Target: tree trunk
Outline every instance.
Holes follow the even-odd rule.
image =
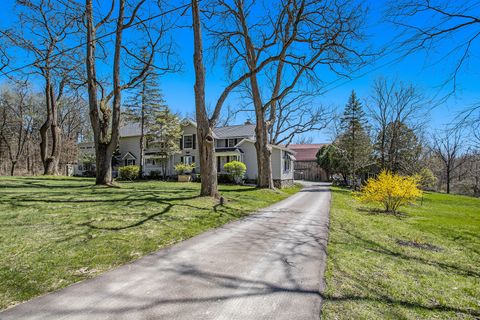
[[[47,118],[39,130],[41,139],[40,146],[40,153],[45,175],[54,175],[58,174],[58,164],[59,160],[61,139],[60,128],[58,128],[58,112],[55,99],[53,87],[48,79],[45,87],[47,114]],[[48,132],[49,128],[51,132],[52,141],[50,154],[48,151],[49,147],[48,144]]]
[[[45,174],[52,175],[58,175],[58,169],[61,147],[61,130],[58,124],[58,109],[57,105],[54,91],[53,86],[50,86],[50,95],[51,113],[52,119],[51,128],[52,146],[51,144],[50,162],[48,170]]]
[[[266,125],[261,121],[257,121],[256,130],[255,128],[256,137],[255,146],[257,154],[258,177],[257,182],[257,186],[261,188],[274,188],[273,180],[272,176],[271,159],[271,150],[268,144],[268,131]]]
[[[450,170],[451,169],[447,168],[446,173],[446,191],[448,195],[450,192],[450,181],[451,179],[450,174]]]
[[[10,175],[13,176],[14,176],[15,169],[17,161],[15,160],[16,161],[11,161]]]
[[[203,49],[200,19],[200,12],[197,0],[192,0],[192,22],[194,33],[194,57],[195,79],[194,92],[195,90],[195,100],[197,127],[197,136],[200,160],[201,190],[200,195],[205,196],[218,197],[217,172],[214,144],[213,131],[208,118],[205,105],[205,71],[203,61]]]
[[[143,178],[144,162],[145,135],[144,130],[145,132],[145,101],[146,81],[145,79],[142,83],[141,102],[142,103],[141,110],[141,129],[140,142],[139,171],[139,178],[141,179]]]
[[[255,133],[256,137],[255,145],[257,156],[257,163],[258,171],[257,186],[260,188],[268,188],[272,189],[274,188],[271,165],[271,150],[268,143],[269,142],[268,125],[265,120],[265,113],[263,107],[260,90],[258,84],[257,78],[254,73],[250,78],[253,102],[255,107],[256,123]]]
[[[203,123],[201,124],[197,122],[197,131],[198,143],[200,159],[200,163],[201,171],[200,169],[201,179],[201,191],[200,195],[205,196],[218,197],[218,187],[217,176],[216,159],[214,149],[214,145],[213,132],[211,128],[207,124]]]
[[[113,152],[109,149],[109,144],[101,143],[97,143],[96,146],[96,185],[112,185],[112,160]]]
[[[42,162],[44,169],[44,174],[49,171],[48,170],[47,154],[48,150],[48,129],[50,128],[51,124],[51,120],[50,116],[47,116],[47,120],[43,123],[39,130],[41,142],[40,143],[40,154]]]

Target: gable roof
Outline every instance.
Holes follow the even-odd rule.
[[[254,137],[255,135],[255,125],[253,124],[245,124],[241,125],[236,125],[221,127],[217,127],[213,130],[217,138],[221,139],[237,137]]]
[[[291,144],[287,147],[292,150],[296,152],[295,156],[297,161],[315,161],[316,159],[316,155],[319,149],[324,146],[329,144],[324,143],[326,144]]]

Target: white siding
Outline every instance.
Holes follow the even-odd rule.
[[[281,150],[276,148],[272,148],[271,160],[272,164],[272,176],[274,180],[278,180],[281,179],[282,172],[283,168],[282,167],[282,154]]]
[[[200,160],[198,150],[198,139],[196,139],[195,144],[195,149],[184,149],[180,150],[180,153],[176,154],[173,161],[172,166],[172,172],[175,172],[174,171],[173,167],[177,164],[181,162],[181,157],[187,156],[191,156],[195,157],[196,170],[194,170],[198,173],[200,172],[200,168],[199,166]],[[186,135],[196,135],[196,127],[191,124],[187,124],[189,125],[183,127],[183,134]]]
[[[244,141],[241,145],[240,147],[244,153],[243,160],[247,168],[247,170],[246,175],[247,179],[253,180],[257,179],[258,175],[257,164],[256,150],[254,145],[255,144],[249,141]]]
[[[138,136],[134,136],[132,137],[126,137],[120,138],[119,147],[120,155],[120,161],[119,166],[121,166],[125,165],[124,160],[121,159],[129,152],[134,155],[136,159],[135,162],[136,165],[140,165],[140,145],[139,147],[140,141],[140,137]]]

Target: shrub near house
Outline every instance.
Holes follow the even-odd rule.
[[[124,166],[119,168],[119,176],[120,180],[124,180],[131,181],[138,179],[140,172],[140,167],[136,165],[130,165],[128,166]]]
[[[242,183],[247,169],[246,165],[242,162],[238,161],[232,161],[227,163],[226,163],[223,168],[224,170],[232,181],[238,184]]]

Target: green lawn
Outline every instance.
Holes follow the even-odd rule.
[[[480,315],[480,199],[462,196],[433,193],[426,193],[422,204],[407,207],[402,209],[403,216],[394,216],[376,212],[353,200],[350,191],[333,187],[333,202],[331,214],[326,280],[327,286],[323,315],[327,319],[478,319]]]
[[[227,200],[225,207],[218,207],[213,199],[198,197],[199,183],[147,182],[121,183],[119,188],[94,187],[92,179],[83,178],[47,177],[0,177],[0,309],[96,275],[161,248],[183,240],[246,215],[251,212],[281,200],[299,190],[299,186],[281,191],[260,190],[252,187],[230,186],[220,186],[220,192]]]

